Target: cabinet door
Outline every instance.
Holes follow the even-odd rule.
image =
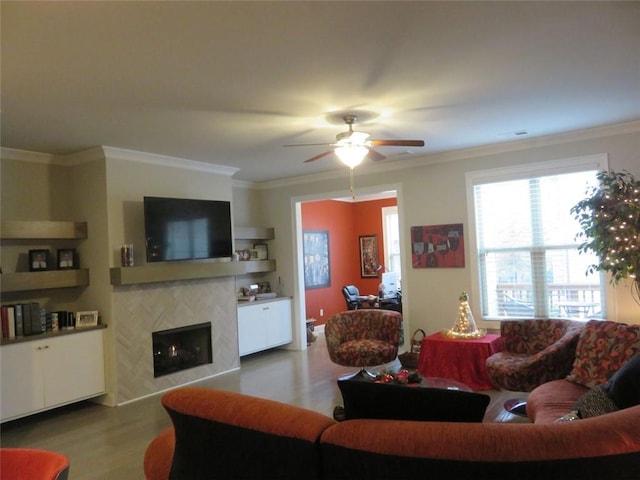
[[[40,359],[45,343],[40,341],[0,346],[0,408],[2,420],[20,416],[30,412],[42,409],[44,405],[44,399],[42,375],[42,363]]]
[[[291,301],[287,299],[274,302],[271,302],[266,305],[267,340],[267,347],[282,345],[292,341],[291,310]]]
[[[45,406],[50,407],[98,395],[105,392],[104,358],[103,349],[103,330],[95,330],[51,339],[46,342],[48,347],[44,352],[46,356],[46,361],[44,365]]]
[[[259,351],[264,349],[266,345],[266,323],[264,320],[264,313],[261,305],[246,306],[238,307],[238,330],[239,352],[240,356]]]

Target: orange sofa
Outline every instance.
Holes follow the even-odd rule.
[[[144,469],[147,480],[181,479],[190,480],[219,478],[336,479],[440,478],[509,479],[574,479],[597,478],[640,479],[640,405],[597,417],[573,422],[521,424],[493,423],[425,422],[397,420],[349,420],[339,423],[319,413],[273,401],[230,392],[188,386],[172,391],[162,396],[162,402],[174,425],[154,439],[147,449],[144,460]]]

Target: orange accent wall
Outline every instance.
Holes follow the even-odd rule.
[[[378,240],[378,263],[383,263],[383,241],[381,207],[398,205],[396,198],[354,203],[348,203],[331,200],[302,203],[302,230],[325,230],[329,232],[329,250],[331,283],[330,287],[305,290],[306,318],[316,318],[316,325],[322,325],[331,316],[347,308],[341,292],[343,285],[354,284],[362,294],[376,294],[380,278],[361,278],[360,272],[359,239],[360,235],[376,235]],[[322,308],[324,315],[319,316]]]

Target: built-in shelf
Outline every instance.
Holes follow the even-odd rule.
[[[58,221],[2,221],[0,228],[0,235],[2,239],[18,239],[22,240],[29,239],[87,239],[87,222]]]
[[[273,260],[265,260],[249,261],[237,262],[243,265],[244,269],[243,274],[256,273],[271,272],[276,270],[276,261],[272,259]]]
[[[262,260],[260,261],[225,262],[180,262],[132,267],[119,267],[111,268],[110,272],[112,285],[117,286],[197,279],[242,275],[247,273],[266,272],[275,270],[275,260]]]
[[[64,329],[56,331],[50,331],[27,336],[12,338],[4,338],[0,339],[0,345],[8,345],[39,340],[53,338],[61,336],[70,335],[95,330],[106,329],[107,325],[100,324],[96,326],[85,327],[70,329]]]
[[[38,290],[57,288],[77,287],[89,285],[89,269],[79,269],[77,270],[63,270],[36,272],[27,272],[5,273],[1,274],[1,289],[2,293]]]
[[[234,227],[234,239],[251,240],[271,240],[275,239],[274,228],[268,227]]]

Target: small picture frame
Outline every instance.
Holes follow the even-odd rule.
[[[268,245],[264,243],[258,243],[260,244],[255,244],[253,245],[253,249],[257,251],[257,260],[267,260],[268,258]]]
[[[90,327],[98,325],[98,311],[82,311],[76,313],[76,328]]]
[[[75,248],[67,248],[63,249],[57,249],[57,270],[63,270],[76,269],[78,268],[76,252]]]
[[[44,271],[48,270],[49,264],[49,250],[43,249],[36,249],[32,250],[29,250],[29,272]]]

